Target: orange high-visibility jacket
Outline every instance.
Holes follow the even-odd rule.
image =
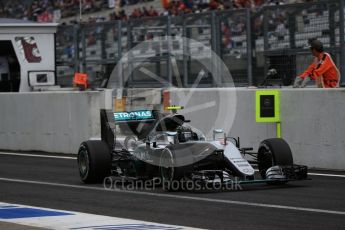
[[[304,73],[299,76],[302,78],[309,77],[314,80],[320,81],[320,77],[323,82],[324,87],[327,88],[334,88],[338,87],[339,83],[340,74],[338,69],[334,63],[329,53],[323,52],[322,52],[319,57],[316,57],[313,63],[306,69]]]

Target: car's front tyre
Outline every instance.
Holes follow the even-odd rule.
[[[284,139],[278,138],[274,138],[270,139],[267,139],[261,142],[258,152],[258,166],[260,174],[263,179],[267,179],[266,176],[267,170],[274,166],[287,166],[293,165],[293,159],[291,150],[288,144]],[[281,180],[283,181],[274,181],[268,183],[270,184],[284,184],[288,181]],[[274,170],[271,171],[274,172]]]

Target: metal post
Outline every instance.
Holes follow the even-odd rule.
[[[268,14],[267,10],[264,10],[263,26],[264,35],[263,33],[264,39],[264,52],[268,50],[269,49],[268,38]]]
[[[219,55],[217,47],[217,38],[218,40],[217,31],[217,25],[218,21],[216,19],[216,13],[217,12],[213,11],[211,13],[211,45],[212,51],[213,51],[211,56],[212,60],[212,66],[211,64],[212,69],[213,81],[213,86],[216,87],[221,86],[222,84],[219,71],[219,64],[217,60],[216,55]]]
[[[107,25],[102,24],[100,25],[102,29],[100,33],[101,45],[101,60],[105,60],[107,59],[106,50],[106,29]]]
[[[80,0],[79,3],[79,25],[81,23],[82,19],[82,10],[83,0]]]
[[[81,36],[82,44],[82,65],[81,72],[85,72],[86,70],[86,40],[85,33],[86,27],[82,26],[79,28],[81,29],[81,33],[82,37]]]
[[[282,137],[281,132],[281,122],[277,122],[276,125],[276,132],[277,138],[281,138]]]
[[[172,50],[171,33],[171,17],[169,14],[167,17],[167,33],[168,51],[167,69],[168,79],[168,83],[169,83],[168,87],[171,87],[173,85],[172,78],[172,72],[171,55]]]
[[[268,45],[269,40],[268,35],[268,10],[264,10],[263,26],[264,34],[263,33],[264,39],[264,79],[267,75],[268,69],[266,58],[266,53],[269,49],[269,43]]]
[[[133,47],[132,40],[132,22],[130,21],[128,21],[127,26],[127,47],[128,53],[127,57],[128,69],[129,76],[127,75],[130,78],[128,79],[123,79],[123,83],[125,86],[126,82],[127,81],[129,82],[126,84],[130,85],[133,84],[133,67],[132,60],[133,62],[132,55],[132,45]]]
[[[122,57],[122,23],[119,19],[119,21],[117,21],[117,35],[118,33],[117,42],[118,53],[117,56],[118,60],[120,60]]]
[[[222,57],[221,48],[221,41],[222,37],[221,32],[221,25],[220,27],[221,21],[224,17],[223,13],[222,15],[219,14],[218,16],[217,12],[214,12],[213,21],[211,21],[212,24],[214,28],[214,33],[215,37],[214,42],[214,52],[220,57]],[[225,18],[227,17],[226,15]]]
[[[119,79],[119,88],[123,88],[124,86],[124,79],[122,67],[123,64],[121,59],[122,57],[122,23],[119,19],[119,21],[117,21],[117,32],[118,36],[117,37],[117,46],[118,50],[117,53],[117,57],[114,58],[117,58],[118,77]]]
[[[335,24],[336,26],[335,17],[335,5],[331,4],[330,3],[329,10],[329,23],[330,39],[330,47],[333,48],[336,46],[336,38],[335,31],[336,29]]]
[[[188,45],[187,36],[186,19],[184,16],[181,16],[183,21],[182,22],[182,31],[183,47],[183,79],[184,87],[187,87],[188,83],[188,74],[187,59],[188,55],[187,54],[187,43]]]
[[[340,37],[340,67],[341,79],[341,83],[345,83],[345,48],[344,23],[344,7],[345,5],[343,0],[339,0],[340,4],[339,11],[339,19],[340,25],[339,23]]]
[[[186,59],[186,69],[187,73],[186,82],[186,88],[189,84],[189,80],[188,82],[190,75],[191,77],[191,65],[192,67],[191,58],[191,54],[190,56],[191,50],[191,46],[190,42],[192,41],[188,40],[192,37],[191,31],[190,29],[186,27],[186,35],[188,39],[187,42],[187,46],[186,48],[188,56],[187,54]],[[185,22],[185,26],[187,26],[186,24]],[[185,19],[186,21],[186,18]]]
[[[74,25],[73,28],[73,44],[74,62],[74,72],[78,72],[80,71],[80,67],[79,50],[79,44],[78,46],[79,41],[78,37],[79,27],[80,29],[79,25]]]
[[[250,9],[246,9],[246,31],[247,41],[246,39],[247,45],[247,73],[248,85],[251,86],[253,85],[253,81],[252,64],[253,55],[252,42],[252,33],[251,20],[251,13]]]
[[[295,32],[296,34],[296,20],[293,14],[289,14],[288,18],[289,32],[289,37],[290,49],[295,49],[296,47]]]
[[[216,73],[217,73],[219,77],[218,76],[219,85],[224,87],[225,85],[229,83],[228,79],[225,79],[223,75],[224,67],[221,62],[222,62],[224,57],[223,56],[221,48],[222,40],[221,23],[221,19],[222,17],[215,12],[214,16],[215,38],[215,51],[217,55],[217,69]],[[224,64],[225,66],[225,61]]]

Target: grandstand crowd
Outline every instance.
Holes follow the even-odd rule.
[[[97,12],[108,9],[114,9],[108,18],[103,18],[100,20],[126,20],[132,18],[154,17],[162,15],[178,15],[192,13],[198,13],[213,10],[219,10],[245,8],[251,8],[254,10],[260,9],[260,7],[267,5],[275,5],[305,2],[314,0],[161,0],[162,8],[156,9],[148,3],[141,7],[137,7],[131,12],[128,13],[123,9],[127,6],[145,2],[154,1],[152,0],[6,0],[4,1],[0,1],[0,18],[14,18],[33,21],[44,22],[58,22],[61,18],[65,18],[78,15],[80,10],[80,1],[82,1],[82,10],[83,14]]]

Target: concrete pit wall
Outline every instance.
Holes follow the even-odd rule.
[[[62,153],[76,153],[81,142],[90,138],[100,136],[100,108],[105,106],[105,100],[108,104],[112,102],[106,99],[104,92],[41,92],[37,93],[0,93],[0,100],[1,116],[0,123],[0,149],[7,150],[19,150],[28,151],[32,150]]]
[[[329,90],[321,89],[281,89],[281,108],[282,136],[290,145],[292,150],[295,163],[308,165],[310,167],[328,169],[345,170],[345,89],[333,89]],[[255,90],[250,90],[243,88],[236,89],[237,95],[237,104],[224,103],[220,106],[227,106],[229,111],[236,110],[235,118],[233,124],[227,132],[232,136],[241,137],[241,147],[253,146],[255,150],[263,139],[275,137],[276,133],[275,124],[255,123]],[[192,125],[209,134],[208,137],[211,138],[210,131],[211,128],[222,128],[218,119],[219,124],[215,124],[211,119],[217,117],[218,109],[210,108],[209,109],[193,111],[186,114],[186,118],[191,120]],[[186,105],[186,109],[198,106],[204,101],[217,100],[224,95],[224,89],[192,89],[193,91],[189,100]],[[171,100],[172,104],[181,105],[185,105],[184,96],[191,92],[191,89],[175,89],[171,91]],[[224,121],[231,120],[225,116]],[[227,121],[224,126],[228,126]]]

